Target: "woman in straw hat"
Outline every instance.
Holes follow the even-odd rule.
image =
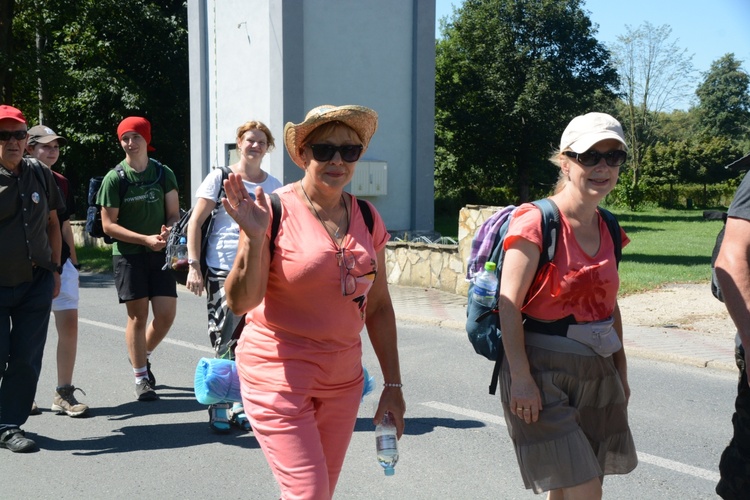
[[[189,270],[185,286],[199,297],[205,288],[207,298],[208,334],[217,358],[234,359],[233,334],[243,316],[233,314],[227,304],[224,287],[224,283],[236,256],[239,237],[239,226],[220,206],[211,227],[211,233],[207,234],[206,259],[207,267],[205,281],[202,275],[200,260],[202,241],[201,228],[216,206],[220,196],[223,173],[221,169],[214,169],[204,180],[196,191],[196,203],[188,225],[188,256]],[[261,164],[264,157],[276,144],[269,128],[262,122],[251,120],[237,127],[236,144],[239,160],[228,168],[233,172],[240,175],[247,192],[253,192],[258,185],[269,193],[282,186],[280,181],[263,170]],[[230,432],[230,422],[244,430],[250,431],[250,424],[244,413],[241,402],[213,404],[209,406],[209,426],[216,433]]]
[[[622,346],[622,324],[617,301],[619,282],[616,259],[615,242],[597,206],[617,183],[620,167],[627,158],[625,138],[619,122],[607,114],[590,113],[573,119],[563,133],[559,149],[550,159],[560,168],[560,177],[555,194],[550,198],[559,209],[561,228],[553,260],[536,276],[542,243],[541,212],[529,204],[522,205],[512,218],[504,244],[506,252],[502,273],[499,308],[505,354],[500,377],[502,402],[509,433],[513,441],[525,486],[537,493],[549,490],[549,499],[601,499],[603,475],[629,473],[638,464],[627,415],[629,390],[625,352]],[[618,226],[622,247],[630,241]]]
[[[331,499],[355,424],[364,381],[361,360],[361,329],[365,326],[381,367],[385,383],[374,418],[377,422],[389,411],[394,417],[399,437],[403,433],[405,405],[402,393],[395,318],[385,276],[385,245],[389,236],[377,211],[370,205],[374,224],[371,233],[353,196],[343,191],[377,127],[377,113],[362,106],[319,106],[308,113],[303,123],[285,125],[285,145],[293,161],[306,172],[302,180],[277,190],[283,207],[273,256],[269,248],[271,208],[261,188],[256,189],[255,201],[248,195],[238,175],[231,174],[225,183],[227,196],[223,203],[228,213],[239,223],[241,233],[237,258],[225,284],[229,305],[236,315],[247,312],[247,323],[235,352],[242,386],[243,401],[255,434],[281,488],[282,498]]]

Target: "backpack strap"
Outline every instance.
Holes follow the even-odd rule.
[[[598,207],[597,209],[607,225],[614,244],[614,249],[617,267],[618,267],[622,257],[622,238],[620,226],[614,215],[610,212],[602,207]]]
[[[536,272],[537,273],[541,270],[544,265],[552,261],[554,257],[560,229],[560,215],[559,210],[555,203],[549,198],[545,198],[532,203],[542,212],[541,222],[542,234],[542,247]],[[501,339],[498,348],[498,355],[494,365],[488,393],[495,395],[499,380],[499,374],[501,370],[502,360],[504,356]],[[498,242],[497,245],[502,246],[502,242]],[[510,223],[510,216],[506,224]],[[492,313],[498,314],[497,310]],[[501,248],[500,252],[505,253]]]
[[[120,162],[113,168],[117,173],[120,180],[119,191],[120,203],[122,203],[129,187],[132,183],[127,178],[124,169]],[[163,173],[164,169],[163,165],[157,160],[149,158],[150,161],[153,161],[157,170],[157,180],[148,185],[159,183],[164,194],[166,194],[166,177]]]
[[[130,184],[130,182],[127,178],[124,169],[119,162],[114,168],[119,178],[119,193],[120,205],[122,206],[124,199]]]
[[[366,225],[371,235],[373,234],[374,226],[374,221],[372,213],[369,204],[365,201],[357,198],[356,200]]]
[[[272,260],[275,250],[275,241],[278,233],[282,208],[279,195],[275,193],[270,193],[269,197],[271,201],[272,217],[271,235],[269,244],[270,256]]]
[[[27,158],[34,174],[38,181],[44,188],[47,199],[49,204],[49,189],[46,177],[43,170],[44,168],[39,160],[32,158]]]

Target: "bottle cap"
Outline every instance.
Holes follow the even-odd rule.
[[[491,261],[487,261],[485,264],[485,270],[486,270],[490,272],[494,272],[496,268],[496,263],[495,263]]]
[[[387,476],[393,476],[395,473],[395,469],[392,467],[386,467],[384,470],[384,474]]]

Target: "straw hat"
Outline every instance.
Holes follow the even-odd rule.
[[[363,155],[367,148],[370,140],[377,128],[378,116],[374,110],[363,106],[355,105],[336,106],[330,105],[321,105],[308,112],[303,122],[298,124],[288,122],[284,128],[284,139],[286,148],[292,160],[299,166],[304,168],[304,162],[299,153],[300,148],[305,142],[308,135],[316,128],[326,123],[335,121],[343,123],[355,131],[363,145]]]

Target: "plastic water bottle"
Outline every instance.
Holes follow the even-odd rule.
[[[187,269],[188,265],[188,256],[187,241],[185,236],[181,236],[176,250],[176,258],[173,259],[173,269],[178,270]]]
[[[376,427],[376,444],[377,458],[380,465],[384,468],[384,472],[386,476],[392,476],[395,472],[394,468],[399,458],[397,432],[394,424],[392,415],[387,411],[382,420]]]
[[[474,277],[474,284],[472,291],[474,300],[478,303],[491,308],[494,302],[498,287],[498,279],[495,273],[496,264],[490,261],[485,263],[484,270]]]

